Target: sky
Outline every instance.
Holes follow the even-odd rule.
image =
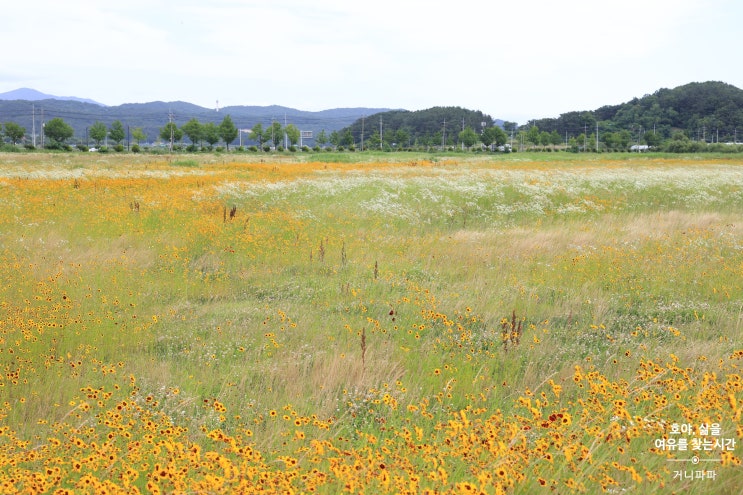
[[[458,0],[376,0],[372,1],[334,0],[30,0],[6,3],[2,9],[0,93],[24,87],[59,96],[89,98],[107,105],[156,101],[185,101],[209,108],[237,105],[280,105],[307,111],[354,107],[418,110],[439,106],[456,106],[482,111],[492,117],[524,124],[528,119],[557,117],[564,112],[596,109],[692,82],[721,81],[743,88],[740,27],[743,23],[743,3],[738,0]]]

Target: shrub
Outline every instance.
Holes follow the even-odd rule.
[[[263,147],[263,151],[265,152],[269,152],[271,151],[271,147],[268,145],[264,145]]]
[[[79,151],[81,151],[85,152],[89,151],[89,147],[83,144],[79,144],[76,146]]]
[[[30,150],[34,150],[37,148],[31,143],[26,143],[24,146],[25,149]]]
[[[248,147],[248,151],[253,152],[258,152],[258,147],[254,145]]]
[[[174,166],[185,167],[198,167],[199,165],[198,161],[190,159],[185,159],[187,160],[181,160],[175,161],[171,164]]]
[[[289,147],[289,151],[292,152],[297,152],[298,148],[296,147],[298,146],[292,145]]]
[[[124,151],[124,147],[122,144],[118,144],[114,146],[114,148],[115,152],[120,153]]]
[[[131,146],[131,151],[134,153],[139,153],[141,150],[139,145],[137,144],[135,144]]]

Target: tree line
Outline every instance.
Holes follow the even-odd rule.
[[[172,119],[159,129],[158,136],[162,144],[169,147],[171,151],[182,148],[183,140],[188,139],[186,151],[211,150],[221,141],[229,152],[229,146],[240,137],[242,141],[241,131],[234,123],[230,115],[226,115],[220,123],[208,122],[203,123],[194,117],[179,127]],[[77,143],[78,148],[86,150],[91,143],[96,150],[108,150],[103,144],[111,141],[115,151],[124,151],[123,141],[132,142],[131,150],[140,152],[140,144],[147,139],[141,127],[130,129],[119,120],[115,120],[108,126],[98,120],[86,130],[85,143]],[[284,148],[283,144],[293,147],[300,141],[301,133],[298,127],[293,124],[281,125],[277,120],[265,127],[259,122],[247,131],[246,142],[254,143],[255,149],[267,150]],[[39,134],[40,146],[47,149],[71,149],[74,129],[61,118],[57,117],[43,123]],[[0,125],[0,136],[5,137],[14,147],[28,137],[26,128],[14,122],[6,122]],[[327,144],[340,145],[343,141],[335,131],[329,135],[323,130],[315,139],[316,143],[323,146]],[[36,144],[26,144],[27,149],[34,148]]]
[[[171,121],[160,129],[159,136],[163,141],[172,145],[180,142],[185,134],[192,140],[192,144],[207,142],[211,147],[222,139],[227,147],[238,137],[238,130],[228,114],[220,124],[216,125],[212,123],[201,124],[194,119],[185,124],[180,128]],[[85,144],[79,143],[78,148],[87,148],[92,141],[95,148],[102,148],[102,143],[110,141],[114,144],[113,148],[117,151],[124,151],[123,141],[134,142],[132,147],[134,151],[139,151],[139,144],[147,138],[141,127],[130,129],[119,120],[115,120],[108,126],[98,120],[86,129]],[[41,124],[40,146],[47,149],[71,149],[70,142],[74,134],[74,129],[59,116]],[[27,136],[27,129],[14,122],[5,122],[0,128],[1,133],[14,147]],[[26,147],[33,148],[35,144],[31,144]]]
[[[316,132],[311,141],[315,149],[361,150],[450,149],[498,150],[626,151],[631,148],[686,152],[713,150],[739,151],[738,130],[743,131],[743,91],[731,85],[719,82],[690,83],[674,89],[662,89],[620,105],[602,107],[594,111],[568,112],[557,118],[537,119],[520,126],[513,122],[496,121],[481,112],[455,107],[437,107],[413,112],[404,110],[387,111],[360,118],[347,127],[339,130]],[[295,124],[282,125],[274,119],[270,125],[256,124],[251,129],[238,129],[227,114],[220,124],[212,121],[203,123],[194,117],[179,127],[171,120],[157,130],[161,146],[191,151],[212,150],[220,141],[228,149],[238,138],[241,146],[244,140],[252,150],[296,149],[298,143],[304,145],[301,132]],[[105,148],[110,140],[117,151],[124,151],[124,140],[136,152],[146,138],[141,127],[130,129],[117,120],[108,125],[98,121],[86,129],[84,143],[78,138],[78,147],[85,148],[92,142],[96,148]],[[62,118],[55,118],[43,123],[40,146],[47,148],[70,148],[74,131]],[[13,147],[28,140],[27,130],[13,121],[2,124],[2,137]],[[33,144],[25,145],[32,148],[38,143],[33,135]]]
[[[556,133],[564,141],[574,136],[577,147],[589,147],[592,140],[595,149],[595,131],[599,131],[599,146],[606,149],[625,148],[629,145],[645,145],[660,148],[678,148],[678,144],[686,141],[712,144],[741,142],[739,131],[743,130],[743,91],[729,84],[711,81],[700,83],[692,83],[671,89],[659,89],[654,93],[617,105],[607,105],[592,111],[574,111],[565,113],[556,118],[531,119],[524,127],[530,132],[534,126],[541,132]],[[544,146],[540,139],[539,145]]]

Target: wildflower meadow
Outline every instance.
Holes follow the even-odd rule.
[[[0,157],[0,492],[8,494],[213,494],[217,493],[422,494],[739,494],[743,484],[743,338],[743,162],[736,156],[522,153],[496,155],[400,153],[166,156],[15,153]]]

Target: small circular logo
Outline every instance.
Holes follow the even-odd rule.
[[[698,464],[699,462],[699,457],[697,456],[693,456],[691,460],[693,464]]]

